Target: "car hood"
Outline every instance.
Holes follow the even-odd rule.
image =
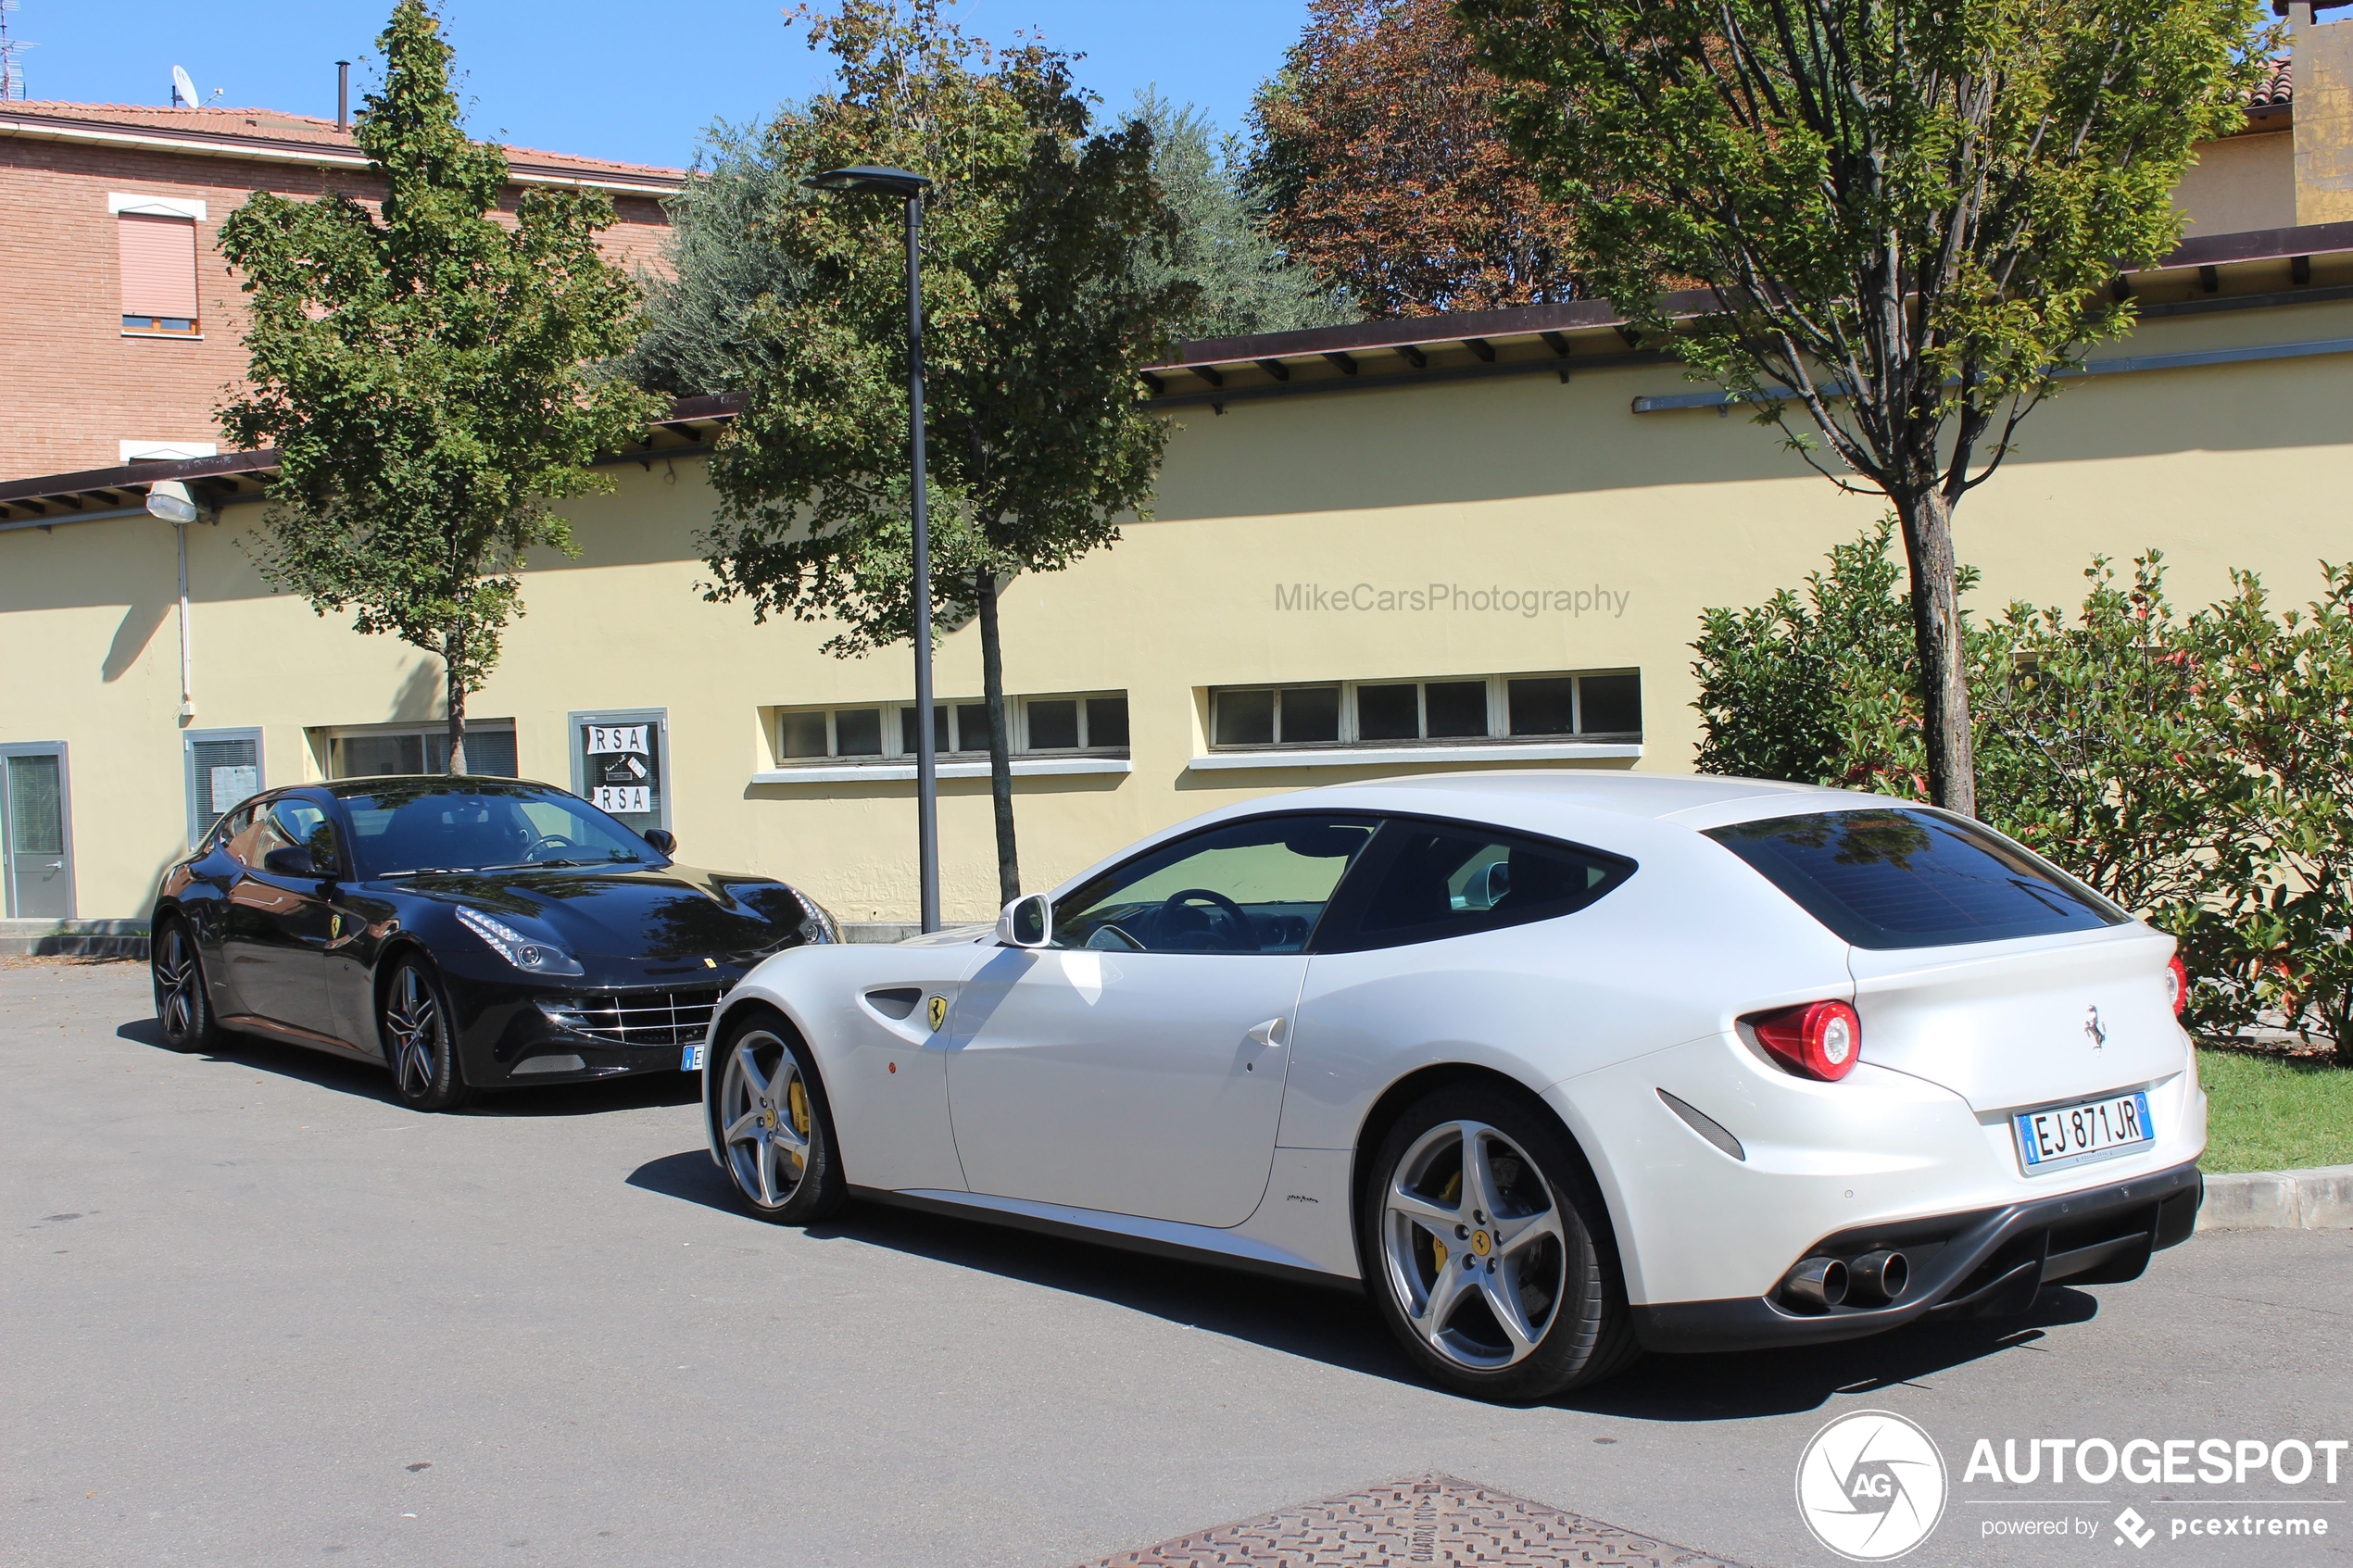
[[[673,863],[662,868],[558,868],[421,875],[390,884],[408,896],[455,906],[467,905],[497,918],[537,924],[580,960],[697,963],[707,958],[736,968],[798,941],[806,912],[793,890],[774,879],[713,872]]]

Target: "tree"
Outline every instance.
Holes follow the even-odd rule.
[[[635,307],[635,285],[601,256],[595,238],[614,215],[601,193],[535,190],[522,195],[510,224],[497,218],[508,169],[502,152],[466,137],[448,78],[451,51],[422,0],[400,0],[378,43],[387,67],[382,90],[366,98],[354,136],[385,187],[378,210],[335,190],[307,202],[257,191],[222,224],[220,247],[252,297],[247,393],[220,410],[224,426],[242,446],[276,445],[281,465],[255,552],[265,579],[306,596],[319,614],[355,608],[358,632],[394,634],[445,662],[451,773],[464,772],[465,705],[497,664],[502,628],[522,610],[519,571],[526,551],[542,545],[572,552],[567,527],[549,502],[611,487],[586,465],[643,429],[657,405],[625,381],[596,376],[588,367],[626,348]]]
[[[1203,338],[1282,332],[1340,324],[1361,317],[1346,292],[1329,284],[1277,247],[1251,195],[1247,164],[1239,137],[1216,135],[1208,119],[1189,105],[1180,107],[1149,91],[1139,94],[1133,116],[1152,132],[1152,175],[1177,222],[1166,255],[1145,254],[1139,261],[1146,283],[1183,280],[1199,287],[1199,304],[1179,329],[1184,336]]]
[[[2129,332],[2133,312],[2118,275],[2164,255],[2182,231],[2168,197],[2196,144],[2237,128],[2258,63],[2244,48],[2256,17],[2251,0],[1459,0],[1486,67],[1513,83],[1502,113],[1553,199],[1577,212],[1571,261],[1649,337],[1744,401],[1841,488],[1883,493],[1898,516],[1908,560],[1931,791],[1941,804],[1974,812],[1975,784],[1952,524],[1954,508],[2015,449],[2019,425],[2092,345]],[[1707,315],[1671,320],[1662,295],[1688,279],[1714,292]]]
[[[1017,573],[1056,571],[1119,536],[1117,518],[1147,508],[1168,427],[1144,406],[1137,370],[1162,358],[1199,297],[1194,282],[1153,270],[1173,249],[1177,221],[1151,179],[1152,134],[1141,121],[1090,135],[1088,102],[1072,84],[1068,59],[1036,42],[991,52],[939,19],[936,0],[914,0],[903,20],[885,0],[846,0],[837,13],[811,19],[811,42],[835,56],[839,89],[780,112],[759,144],[769,198],[757,220],[774,279],[747,320],[733,370],[748,406],[715,449],[711,470],[722,510],[705,539],[714,599],[749,598],[755,612],[839,622],[828,651],[857,656],[912,635],[905,291],[900,204],[885,198],[817,196],[798,188],[799,175],[850,164],[894,164],[929,176],[923,280],[935,592],[942,620],[977,615],[982,647],[1000,894],[1019,896],[998,604],[1003,583]]]
[[[1495,109],[1502,83],[1476,62],[1470,42],[1443,0],[1312,0],[1309,24],[1280,73],[1262,88],[1252,115],[1257,143],[1251,173],[1276,243],[1380,319],[1578,298],[1582,291],[1569,262],[1570,214],[1543,201],[1533,179],[1512,155]]]

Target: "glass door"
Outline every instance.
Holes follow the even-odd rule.
[[[19,919],[68,919],[75,915],[65,745],[58,743],[0,746],[0,881],[6,882],[6,914]]]

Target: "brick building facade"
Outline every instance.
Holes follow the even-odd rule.
[[[347,131],[326,119],[265,110],[13,102],[0,107],[0,480],[106,468],[146,456],[195,457],[224,445],[214,411],[243,375],[244,295],[216,249],[220,223],[256,189],[300,198],[336,189],[368,201],[382,193]],[[619,220],[605,236],[606,252],[626,268],[654,266],[668,225],[661,201],[685,178],[680,171],[510,147],[509,210],[532,185],[600,188],[613,197]]]

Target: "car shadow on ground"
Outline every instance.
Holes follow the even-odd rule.
[[[1325,1288],[927,1212],[857,1202],[836,1219],[808,1231],[813,1237],[848,1239],[1092,1298],[1360,1374],[1427,1386],[1369,1303],[1353,1287]],[[1560,1409],[1641,1421],[1703,1423],[1818,1410],[1836,1395],[1859,1395],[1898,1386],[1925,1386],[1939,1374],[1993,1355],[2051,1353],[2041,1342],[2049,1327],[2085,1322],[2097,1313],[2097,1300],[2083,1292],[2056,1286],[2043,1291],[2030,1313],[2004,1319],[1911,1325],[1865,1339],[1784,1350],[1647,1357],[1618,1378],[1547,1401]],[[702,1148],[649,1160],[628,1176],[628,1185],[712,1209],[759,1225],[736,1202],[729,1181]]]
[[[699,1077],[673,1072],[658,1072],[606,1081],[485,1092],[455,1115],[497,1118],[584,1115],[649,1107],[691,1104],[699,1097]],[[222,1031],[211,1050],[192,1055],[192,1060],[252,1069],[360,1098],[398,1105],[388,1073],[381,1064],[251,1035]],[[117,1037],[169,1051],[159,1023],[150,1017],[123,1023],[115,1030]]]

